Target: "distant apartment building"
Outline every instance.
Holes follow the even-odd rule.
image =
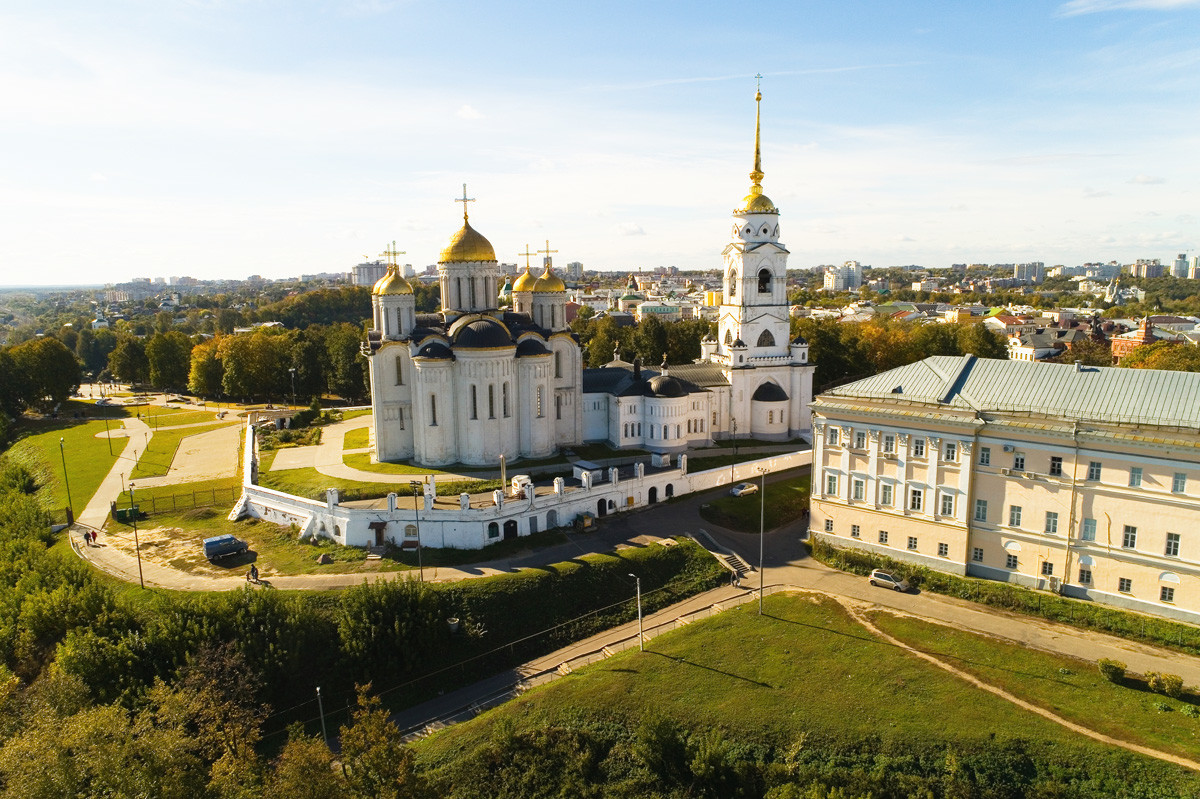
[[[1136,262],[1128,267],[1131,275],[1136,278],[1156,278],[1164,276],[1164,267],[1159,259],[1138,259]]]
[[[915,292],[931,292],[938,291],[941,285],[939,280],[932,278],[926,278],[911,283],[911,290]]]
[[[1172,269],[1172,275],[1177,278],[1188,278],[1188,260],[1185,253],[1180,253],[1175,260]]]
[[[947,572],[999,580],[1194,623],[1200,622],[1200,374],[936,356],[825,392],[813,402],[813,486],[810,533],[836,546],[864,550]]]
[[[1189,264],[1188,277],[1190,279],[1200,279],[1200,255],[1192,257]]]
[[[385,261],[377,260],[357,264],[352,268],[351,277],[352,285],[371,287],[387,273],[388,265]]]
[[[571,282],[578,283],[582,281],[583,273],[583,263],[576,261],[567,263],[563,275],[564,279]]]
[[[1044,262],[1029,262],[1031,263],[1015,264],[1013,267],[1013,275],[1015,280],[1022,281],[1035,285],[1039,285],[1044,281],[1045,273],[1045,267]]]
[[[840,266],[830,266],[825,268],[823,282],[823,290],[831,292],[856,291],[862,286],[862,268],[858,261],[846,261]]]

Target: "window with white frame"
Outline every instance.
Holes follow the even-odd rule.
[[[1101,481],[1102,463],[1098,461],[1090,461],[1088,467],[1087,475],[1086,479],[1089,481]]]
[[[1180,550],[1181,535],[1177,533],[1166,533],[1166,539],[1165,556],[1178,557]]]
[[[946,516],[954,516],[954,495],[948,492],[943,492],[941,496],[941,515]]]
[[[925,456],[925,439],[918,437],[913,439],[912,454],[914,458],[921,458]]]
[[[938,545],[938,557],[949,557],[948,544],[939,542]]]
[[[1092,582],[1092,572],[1090,568],[1080,567],[1078,578],[1080,584],[1085,585],[1090,585]]]
[[[855,524],[851,526],[851,537],[858,538],[860,537],[860,525]]]
[[[990,465],[991,450],[990,447],[981,447],[979,453],[979,460],[978,458],[979,465],[986,466]]]
[[[1018,556],[1014,554],[1006,554],[1006,569],[1013,570],[1018,569]]]
[[[834,523],[832,519],[826,519],[824,522],[824,528],[825,532],[834,532]]]
[[[857,500],[863,500],[865,496],[865,480],[855,478],[852,483],[852,499]]]
[[[907,539],[907,549],[914,551],[918,549],[918,541],[917,537],[913,536],[909,536]]]
[[[1143,471],[1143,467],[1132,467],[1130,470],[1129,487],[1140,487],[1142,483]]]
[[[826,439],[826,444],[830,446],[837,446],[839,443],[840,433],[840,429],[831,425],[827,430]]]
[[[1044,530],[1046,534],[1057,534],[1058,530],[1058,513],[1047,511],[1045,518],[1045,526]]]
[[[867,436],[865,431],[855,431],[855,448],[861,450],[866,449]]]
[[[923,489],[915,488],[911,488],[909,491],[909,496],[908,509],[915,511],[921,511],[923,507]]]
[[[889,536],[888,531],[880,530],[878,533],[878,542],[884,545],[888,544],[888,540]]]
[[[1010,505],[1009,510],[1009,526],[1018,528],[1021,526],[1022,516],[1022,506]]]
[[[1132,580],[1129,578],[1118,578],[1118,591],[1124,593],[1132,593]]]
[[[1097,524],[1095,518],[1086,518],[1082,520],[1081,535],[1081,539],[1085,541],[1096,541],[1096,534]]]
[[[945,443],[943,452],[944,456],[944,460],[951,462],[957,461],[958,446],[954,441]]]
[[[838,481],[837,475],[830,474],[826,474],[825,484],[826,494],[829,495],[837,495]]]
[[[1137,538],[1137,529],[1135,526],[1125,525],[1123,530],[1122,543],[1123,548],[1131,549],[1136,548]]]
[[[1181,472],[1177,472],[1173,474],[1172,487],[1172,493],[1184,493],[1186,490],[1186,486],[1187,478],[1186,473]]]
[[[1170,603],[1174,601],[1174,595],[1175,591],[1174,587],[1162,586],[1160,588],[1160,601],[1166,603]]]
[[[892,506],[893,502],[893,486],[889,484],[882,484],[880,490],[880,504],[886,506]]]
[[[982,562],[984,559],[984,552],[983,548],[979,547],[974,547],[972,550],[972,560],[976,562]]]
[[[1013,465],[1013,469],[1017,471],[1025,471],[1025,458],[1024,454],[1018,454],[1014,454]]]
[[[1054,570],[1054,564],[1050,561],[1043,561],[1041,565],[1041,574],[1048,577],[1053,576]]]
[[[980,499],[976,499],[974,511],[974,520],[983,522],[987,521],[988,504],[987,500]]]
[[[894,434],[885,434],[883,437],[883,453],[894,453],[896,449],[896,438]]]

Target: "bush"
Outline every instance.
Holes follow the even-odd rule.
[[[1200,718],[1200,709],[1193,705],[1185,705],[1181,711],[1182,714],[1190,718]]]
[[[1181,677],[1177,675],[1165,673],[1152,672],[1147,675],[1150,689],[1155,692],[1173,698],[1179,698],[1183,692],[1183,682]]]
[[[1102,658],[1097,662],[1097,666],[1100,673],[1106,680],[1116,683],[1124,678],[1127,668],[1127,664],[1112,659]]]
[[[1171,712],[1173,709],[1169,704],[1162,702],[1154,702],[1153,707],[1159,712]]]

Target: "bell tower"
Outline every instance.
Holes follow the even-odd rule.
[[[730,243],[724,251],[723,303],[720,310],[718,345],[722,354],[732,357],[731,347],[740,340],[745,346],[744,358],[789,356],[789,308],[786,287],[786,266],[788,251],[779,241],[779,210],[763,192],[762,183],[764,175],[761,165],[761,90],[756,95],[756,121],[754,162],[749,193],[734,211]]]

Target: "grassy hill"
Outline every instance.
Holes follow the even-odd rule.
[[[1124,797],[1195,796],[1200,789],[1200,776],[1175,766],[1098,743],[1007,702],[874,637],[832,600],[801,595],[769,597],[764,618],[748,605],[654,640],[646,653],[628,651],[419,743],[418,758],[445,796],[551,796],[876,797]],[[1105,727],[1129,730],[1129,738],[1194,758],[1200,721],[1183,713],[1156,710],[1159,697],[1106,683],[1088,666],[977,637],[955,634],[948,657],[967,655],[981,673],[1004,674],[1004,686],[1012,692],[1084,725],[1119,706],[1123,719]],[[941,651],[943,630],[928,624],[891,625],[906,641],[928,651]]]

